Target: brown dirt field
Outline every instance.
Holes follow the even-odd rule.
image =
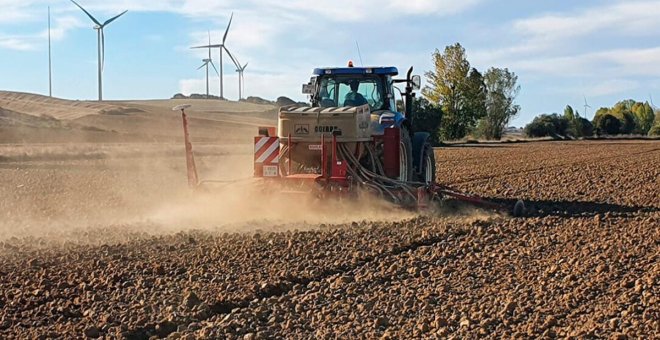
[[[250,143],[250,136],[255,134],[258,126],[276,126],[276,110],[275,106],[215,100],[152,100],[130,101],[73,101],[25,93],[0,91],[0,143],[124,143],[128,142],[151,143],[181,143],[182,138],[180,112],[171,111],[173,107],[182,104],[193,105],[187,111],[191,126],[195,131],[192,139],[197,142],[232,143]]]
[[[60,145],[3,145],[0,152],[0,338],[66,337],[171,338],[384,338],[522,338],[555,337],[596,338],[654,338],[660,334],[660,196],[660,141],[587,142],[552,142],[443,148],[436,150],[439,181],[499,201],[526,199],[530,211],[528,217],[516,218],[461,207],[461,213],[452,213],[451,204],[440,213],[413,215],[385,206],[333,207],[329,211],[309,209],[302,201],[268,200],[249,190],[249,186],[228,187],[214,195],[192,197],[186,189],[181,145],[148,143]],[[235,179],[250,173],[250,146],[204,144],[196,148],[204,177]]]

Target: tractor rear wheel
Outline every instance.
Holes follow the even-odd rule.
[[[436,165],[434,153],[433,149],[430,145],[426,144],[423,148],[422,162],[421,167],[421,171],[419,177],[419,181],[428,184],[435,182],[436,176]]]
[[[398,180],[404,182],[408,182],[413,180],[413,162],[412,143],[409,132],[406,127],[401,127],[400,149],[399,160],[400,163],[399,168],[399,176]]]

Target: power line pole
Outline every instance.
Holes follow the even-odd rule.
[[[50,10],[50,6],[48,6],[48,54],[49,76],[49,97],[52,97],[52,67],[51,48],[51,21]]]

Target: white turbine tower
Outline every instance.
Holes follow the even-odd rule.
[[[50,6],[48,6],[48,55],[49,83],[49,97],[52,97],[52,68],[51,47],[51,21]]]
[[[237,58],[232,55],[229,50],[225,48],[226,52],[227,52],[235,66],[236,66],[236,72],[238,72],[238,81],[239,87],[238,98],[239,102],[243,97],[242,96],[244,89],[244,72],[248,64],[248,63],[245,64],[241,66]]]
[[[212,66],[216,73],[217,74],[219,75],[218,71],[216,67],[213,63],[211,56],[211,48],[208,48],[208,57],[207,59],[203,59],[203,64],[199,67],[196,69],[198,70],[204,67],[206,67],[206,97],[208,100],[209,96],[209,64]],[[210,43],[210,31],[209,33],[209,45]]]
[[[592,107],[588,105],[586,98],[586,96],[583,96],[584,100],[584,114],[586,119],[588,119],[587,113],[587,109]]]
[[[230,27],[233,17],[233,13],[232,13],[224,34],[221,44],[217,44],[211,45],[211,44],[203,46],[195,46],[190,48],[196,49],[199,48],[219,48],[219,73],[220,95],[220,99],[224,99],[223,82],[223,49],[227,50],[224,45],[227,37],[228,31]]]
[[[102,75],[104,64],[104,28],[112,22],[127,12],[126,10],[119,14],[107,20],[102,24],[86,10],[80,5],[73,0],[71,0],[74,4],[82,10],[95,24],[94,28],[97,32],[98,54],[98,100],[102,102]]]

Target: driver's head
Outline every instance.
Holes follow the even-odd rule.
[[[359,86],[359,82],[356,80],[354,80],[350,82],[349,85],[351,89],[351,91],[356,92],[357,92]]]

